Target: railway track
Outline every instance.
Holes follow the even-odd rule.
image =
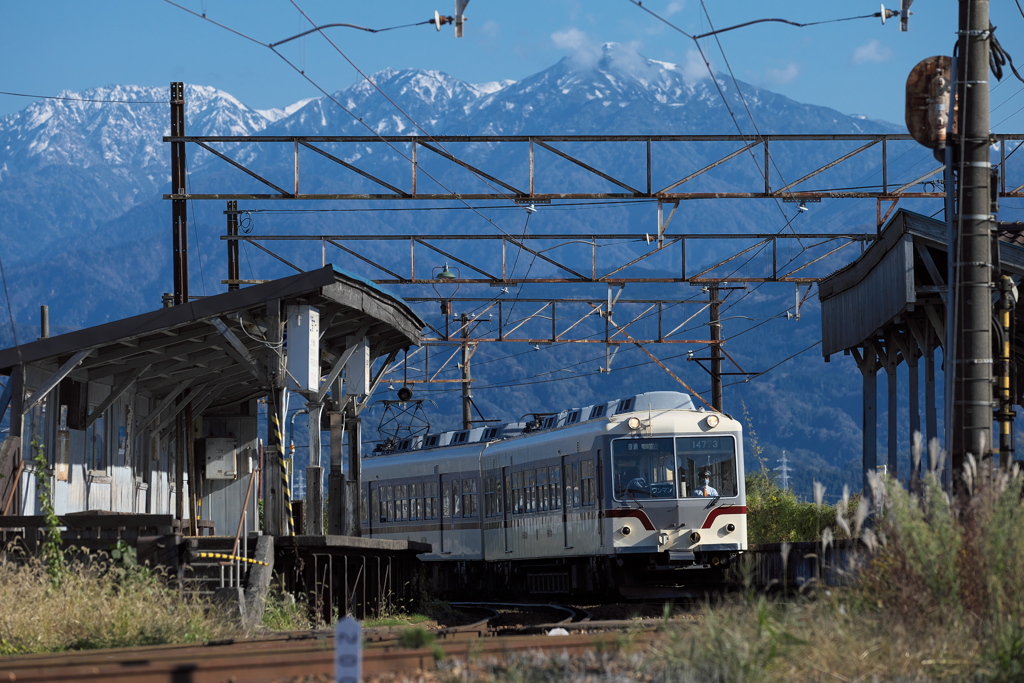
[[[39,683],[46,681],[137,681],[141,683],[213,683],[230,680],[234,683],[329,677],[334,672],[334,637],[329,630],[291,633],[198,645],[172,645],[35,655],[25,655],[0,658],[0,680]],[[578,654],[598,648],[616,647],[624,629],[637,630],[636,620],[592,622],[585,610],[554,605],[486,604],[457,605],[480,618],[468,624],[436,630],[434,646],[410,649],[399,646],[400,634],[367,632],[363,652],[363,677],[372,678],[390,674],[435,670],[438,653],[447,658],[504,658],[515,653],[548,652]],[[557,637],[544,635],[559,627],[571,633]],[[652,628],[638,636],[641,640],[653,638]]]

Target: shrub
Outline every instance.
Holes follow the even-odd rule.
[[[178,591],[167,586],[159,574],[149,571],[126,571],[123,566],[94,557],[87,562],[73,562],[66,566],[59,584],[54,585],[43,564],[36,558],[20,563],[10,562],[0,566],[0,603],[5,606],[0,612],[0,654],[11,654],[203,641],[237,634],[237,629],[230,620],[198,600],[179,595]]]
[[[762,469],[749,475],[746,480],[748,540],[752,543],[819,541],[827,528],[833,538],[849,538],[851,533],[848,521],[853,517],[859,503],[859,496],[851,497],[847,496],[833,507],[809,502],[800,502],[791,490],[781,488],[770,471],[763,467]]]
[[[1024,670],[1024,538],[1020,531],[1024,526],[1024,479],[1017,471],[978,476],[972,462],[968,462],[964,495],[953,498],[944,493],[934,474],[925,478],[920,494],[907,492],[895,481],[882,477],[875,489],[883,502],[883,510],[875,529],[879,546],[857,580],[857,590],[865,605],[897,618],[911,629],[937,623],[950,630],[962,630],[989,649],[979,676],[996,680],[1015,680]]]

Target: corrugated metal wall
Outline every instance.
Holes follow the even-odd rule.
[[[822,353],[828,356],[859,345],[897,316],[905,312],[908,306],[917,302],[913,280],[913,241],[911,235],[904,235],[865,276],[860,282],[822,301]]]

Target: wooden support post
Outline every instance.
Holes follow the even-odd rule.
[[[911,446],[914,442],[914,434],[921,433],[921,427],[919,385],[919,370],[918,355],[913,350],[907,355],[909,388],[909,423]],[[912,481],[920,478],[924,465],[927,452],[927,444],[926,441],[923,445],[923,452],[919,454],[919,460],[915,467],[912,456],[910,477]]]
[[[897,351],[894,344],[890,342],[887,346],[884,366],[887,373],[887,409],[888,413],[887,446],[887,475],[895,479],[897,478],[898,436],[898,402],[897,383],[898,361]]]
[[[361,536],[360,495],[361,469],[361,420],[353,407],[345,414],[345,429],[348,443],[347,454],[348,458],[347,477],[344,492],[345,535]]]
[[[309,463],[306,474],[306,494],[305,527],[304,534],[309,535],[324,535],[324,528],[323,482],[324,468],[320,466],[320,455],[321,447],[320,438],[321,416],[323,403],[306,403],[308,411],[308,421]]]
[[[328,534],[340,535],[344,533],[344,511],[343,502],[345,486],[343,468],[344,415],[340,412],[332,410],[329,414],[330,426],[330,470],[328,484]]]
[[[870,484],[869,473],[874,471],[877,465],[877,381],[878,359],[873,346],[868,345],[861,349],[855,348],[851,350],[862,374],[863,381],[862,396],[863,414],[862,418],[863,482],[863,496],[869,501],[873,498]]]

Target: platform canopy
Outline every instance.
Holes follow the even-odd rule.
[[[941,347],[945,338],[945,304],[947,269],[947,228],[945,222],[900,209],[881,232],[880,239],[875,242],[855,261],[819,282],[819,296],[822,306],[822,354],[826,357],[874,342],[889,335],[895,330],[911,329],[912,337],[920,335],[920,330],[928,329],[935,334],[937,346]],[[999,224],[996,275],[1007,274],[1019,285],[1024,275],[1024,245],[1015,224]],[[1024,332],[1015,324],[1016,349],[1024,349]]]
[[[274,344],[267,336],[269,319],[283,315],[286,305],[306,304],[319,310],[321,371],[328,374],[353,335],[367,340],[371,358],[389,354],[418,343],[422,322],[403,301],[370,282],[346,274],[329,265],[319,269],[85,329],[0,350],[0,375],[11,375],[17,367],[33,364],[58,366],[57,380],[73,370],[86,372],[90,382],[111,377],[115,386],[134,384],[137,391],[158,400],[169,400],[189,387],[191,395],[206,394],[206,407],[229,405],[268,393],[269,384],[267,357],[272,357]]]

